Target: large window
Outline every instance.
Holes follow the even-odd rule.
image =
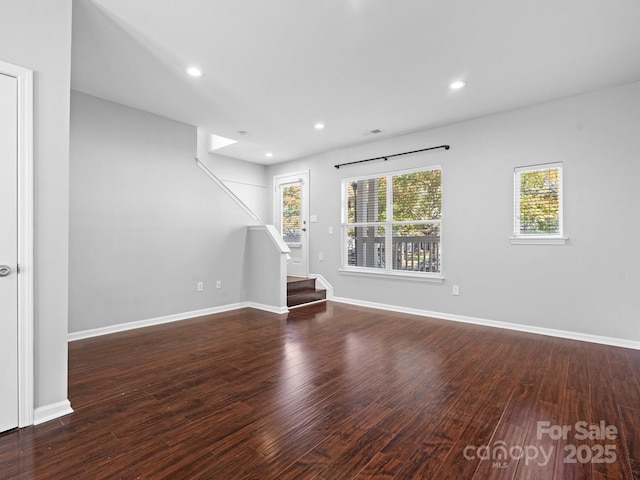
[[[399,172],[376,176],[349,179],[342,182],[342,225],[344,254],[343,269],[422,273],[426,275],[441,273],[441,167],[432,167],[428,169]]]

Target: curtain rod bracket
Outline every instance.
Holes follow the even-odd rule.
[[[349,162],[334,165],[337,170],[342,166],[350,165],[354,164],[367,162],[377,160],[382,160],[386,161],[390,158],[400,156],[421,152],[430,150],[441,149],[449,150],[451,146],[447,145],[439,145],[441,146],[432,147],[406,152],[390,155],[378,157],[370,158],[368,159]]]

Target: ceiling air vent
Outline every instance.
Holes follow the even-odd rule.
[[[366,131],[362,134],[366,136],[378,135],[383,133],[383,130],[379,129],[371,129],[373,130]]]

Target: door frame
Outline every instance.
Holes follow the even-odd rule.
[[[33,71],[28,69],[0,61],[0,73],[17,79],[18,91],[17,107],[18,119],[17,157],[18,215],[17,235],[18,239],[18,264],[16,269],[18,276],[18,368],[18,426],[22,427],[34,424],[34,256],[33,245],[34,241],[33,136]]]
[[[310,221],[309,206],[309,170],[299,171],[299,172],[277,175],[273,177],[273,224],[277,225],[276,217],[282,214],[281,210],[279,190],[279,186],[290,183],[294,183],[299,180],[302,180],[303,188],[301,189],[302,193],[302,203],[301,207],[302,211],[301,220],[303,222],[302,226],[306,229],[301,236],[301,243],[305,253],[303,265],[306,277],[309,273],[309,225]],[[278,232],[281,233],[281,229],[277,228]]]

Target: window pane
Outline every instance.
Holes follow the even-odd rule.
[[[559,167],[546,169],[523,171],[519,173],[519,229],[518,233],[523,235],[550,234],[560,234],[560,216],[559,212],[560,196]]]
[[[436,220],[441,218],[441,169],[397,175],[392,176],[393,194],[393,221],[426,220]]]
[[[441,168],[437,168],[409,173],[398,172],[389,174],[383,177],[347,180],[343,184],[343,227],[346,256],[345,266],[382,269],[389,271],[407,271],[431,273],[439,273],[441,269],[440,238],[441,204]]]
[[[440,249],[440,225],[429,224],[427,225],[402,225],[393,227],[393,247],[392,251],[393,265],[392,269],[397,270],[429,272],[440,272],[441,264],[440,260],[441,256]]]
[[[386,187],[387,181],[386,177],[377,178],[353,181],[345,184],[347,203],[347,223],[376,222],[382,222],[386,220]]]
[[[385,268],[385,228],[382,226],[367,226],[365,227],[348,227],[347,232],[347,256],[348,260],[347,265],[352,266],[375,268]]]
[[[299,243],[301,231],[301,213],[300,209],[301,199],[301,184],[292,184],[282,187],[282,234],[283,240],[287,243]]]

